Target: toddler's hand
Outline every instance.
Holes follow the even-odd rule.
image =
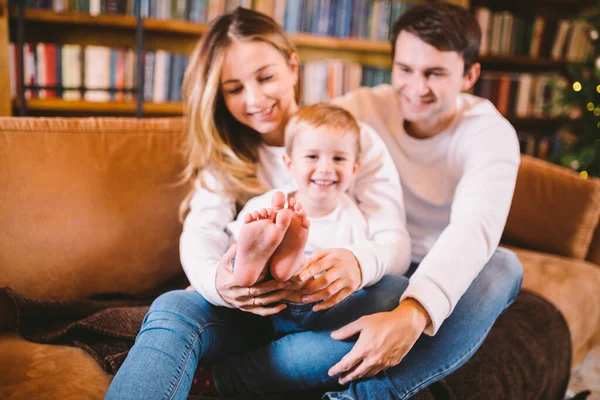
[[[319,311],[327,309],[337,304],[356,291],[362,281],[362,276],[360,267],[356,258],[352,252],[346,249],[337,248],[321,251],[313,254],[309,259],[305,268],[299,275],[300,281],[304,282],[308,281],[322,272],[323,274],[306,284],[302,290],[303,296],[302,301],[307,303],[327,299],[313,307],[313,311]]]

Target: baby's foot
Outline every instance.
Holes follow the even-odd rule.
[[[240,231],[233,272],[235,281],[237,285],[245,287],[251,286],[259,280],[271,256],[284,237],[286,231],[291,223],[293,212],[283,208],[285,196],[280,192],[276,192],[272,200],[272,207],[254,211],[245,216],[244,223]]]
[[[306,213],[301,204],[292,198],[288,202],[288,208],[278,212],[289,211],[293,211],[293,215],[289,226],[281,243],[277,248],[271,257],[270,268],[271,275],[277,280],[284,281],[288,280],[299,272],[304,263],[304,251],[308,236],[310,223],[306,217]]]

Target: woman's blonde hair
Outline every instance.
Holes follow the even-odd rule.
[[[209,170],[215,178],[226,195],[233,196],[238,204],[244,204],[248,199],[265,191],[257,177],[258,147],[261,140],[259,133],[237,121],[227,109],[220,88],[220,77],[226,51],[233,41],[245,42],[258,41],[270,44],[289,61],[296,49],[282,28],[270,17],[250,9],[238,8],[234,11],[224,14],[214,20],[193,51],[184,75],[182,93],[190,145],[186,174],[194,182],[197,178],[202,186],[209,189],[202,178],[202,172]],[[187,209],[193,190],[181,205],[181,216]],[[299,98],[299,93],[297,89],[296,102]]]

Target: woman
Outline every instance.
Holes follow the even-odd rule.
[[[381,140],[365,126],[361,134],[362,167],[349,194],[355,198],[369,225],[371,241],[346,248],[332,249],[313,255],[300,278],[314,277],[302,290],[304,303],[323,314],[323,324],[315,331],[293,333],[280,338],[275,336],[267,316],[281,311],[287,304],[280,301],[292,290],[287,282],[267,281],[248,287],[235,286],[229,266],[235,251],[224,228],[235,216],[235,209],[251,197],[289,182],[282,160],[285,124],[297,107],[299,57],[285,32],[270,18],[250,10],[240,9],[215,19],[194,52],[187,69],[183,86],[185,107],[193,146],[189,161],[190,172],[197,174],[197,183],[181,239],[181,261],[188,278],[197,291],[178,291],[167,293],[156,299],[145,319],[135,344],[111,385],[106,398],[186,398],[197,366],[213,365],[207,380],[221,396],[239,396],[317,388],[342,390],[341,384],[352,383],[347,391],[327,393],[328,398],[362,398],[402,398],[445,376],[467,360],[481,343],[493,321],[509,301],[505,288],[480,301],[490,305],[482,322],[466,337],[456,334],[471,328],[459,305],[435,338],[418,338],[426,326],[426,312],[414,301],[398,302],[408,283],[405,273],[410,261],[410,240],[406,229],[402,194],[395,167]],[[381,359],[364,376],[356,375],[357,366],[347,366],[342,376],[328,376],[329,369],[353,349],[354,342],[345,339],[340,329],[363,315],[374,314],[376,318],[394,318],[394,312],[403,307],[413,312],[419,327],[407,332],[404,353],[417,343],[402,363],[379,374],[376,378],[357,381],[394,365]],[[511,278],[496,271],[486,282],[494,280],[499,287]],[[471,296],[481,296],[488,288],[480,284]]]

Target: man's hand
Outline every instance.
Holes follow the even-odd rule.
[[[305,282],[312,278],[319,273],[325,272],[324,274],[306,284],[302,290],[302,301],[306,303],[327,299],[313,307],[313,311],[319,311],[327,309],[337,304],[356,291],[362,281],[362,274],[358,261],[352,252],[346,249],[335,248],[317,252],[311,255],[307,262],[307,265],[299,275],[300,281]]]
[[[356,379],[371,377],[383,370],[397,365],[413,346],[431,320],[424,308],[415,299],[405,299],[396,310],[364,316],[338,330],[331,333],[332,338],[338,340],[346,339],[359,333],[359,338],[350,352],[328,371],[329,376],[341,375],[338,382],[342,385]]]

